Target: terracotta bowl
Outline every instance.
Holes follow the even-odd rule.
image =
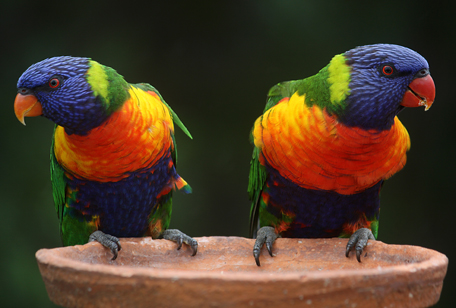
[[[121,240],[122,248],[116,261],[111,261],[111,253],[98,243],[91,243],[81,246],[39,250],[36,254],[40,270],[50,298],[56,304],[67,307],[289,307],[297,306],[312,307],[427,307],[436,303],[439,299],[448,264],[448,258],[439,252],[415,246],[388,245],[378,241],[370,241],[362,256],[362,263],[358,263],[353,252],[348,259],[344,255],[347,239],[278,239],[272,248],[276,257],[270,257],[264,247],[260,257],[261,267],[256,266],[252,253],[254,240],[237,237],[198,237],[199,246],[197,255],[192,257],[188,246],[178,251],[175,243],[165,240],[153,240],[149,238],[126,238]]]

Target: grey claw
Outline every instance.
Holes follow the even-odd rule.
[[[270,256],[273,257],[272,250],[273,243],[274,243],[278,236],[278,235],[273,227],[266,226],[261,228],[260,228],[257,233],[257,237],[254,246],[253,251],[253,255],[255,259],[257,266],[260,266],[259,256],[260,256],[261,249],[265,243]]]
[[[349,255],[349,253],[351,249],[352,248],[348,245],[350,244],[347,244],[346,249],[345,255],[348,259]]]
[[[180,250],[182,247],[183,241],[182,237],[178,237],[180,238],[177,238],[176,242],[178,245],[177,250]]]
[[[362,249],[360,250],[356,249],[356,257],[359,263],[361,263],[361,259],[360,259],[361,257]]]
[[[198,242],[195,240],[193,238],[190,244],[191,249],[192,247],[192,255],[190,256],[195,256],[197,254],[198,246]]]
[[[363,250],[367,244],[369,239],[374,240],[376,239],[373,235],[371,230],[367,228],[361,228],[351,235],[347,244],[346,249],[345,256],[347,257],[349,256],[349,252],[354,248],[356,252],[356,257],[359,263],[360,261],[361,263],[361,255],[363,251]]]
[[[169,230],[165,230],[161,236],[161,238],[169,240],[176,242],[178,246],[177,251],[181,249],[183,243],[184,243],[190,246],[192,250],[192,255],[190,256],[195,256],[197,252],[198,244],[196,240],[185,234],[179,230],[175,229],[167,229]]]
[[[266,241],[266,246],[270,256],[273,257],[272,250],[272,243],[268,241]]]
[[[97,230],[92,233],[89,237],[89,242],[97,241],[105,247],[109,249],[110,249],[113,254],[113,256],[111,260],[115,260],[116,259],[118,255],[118,251],[122,250],[121,249],[120,241],[117,237],[107,234],[106,234],[101,231]]]
[[[254,250],[254,255],[255,261],[257,266],[260,267],[261,265],[259,259],[259,253],[258,251],[256,255]]]

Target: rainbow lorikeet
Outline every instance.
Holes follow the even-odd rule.
[[[90,241],[97,241],[112,251],[114,260],[121,248],[118,237],[134,237],[149,236],[177,241],[179,250],[183,242],[191,246],[194,256],[197,251],[197,241],[176,229],[168,230],[172,209],[172,193],[176,188],[191,193],[191,188],[176,172],[177,156],[173,121],[191,138],[190,133],[155,88],[148,84],[129,84],[113,69],[88,58],[62,56],[44,60],[29,67],[18,80],[18,92],[14,105],[16,117],[25,125],[24,117],[41,115],[56,123],[51,148],[51,177],[55,206],[60,222],[60,233],[64,245],[84,244]]]
[[[346,257],[353,248],[358,260],[369,239],[377,239],[380,203],[379,193],[384,181],[404,167],[410,143],[408,132],[396,116],[405,107],[425,106],[426,110],[430,108],[435,98],[435,85],[430,75],[427,61],[419,54],[405,47],[386,44],[378,44],[358,47],[333,57],[330,63],[313,76],[304,79],[279,83],[270,89],[263,114],[255,122],[251,135],[254,147],[250,170],[248,191],[251,202],[250,227],[251,234],[256,240],[252,253],[258,266],[261,248],[265,244],[272,257],[271,247],[277,237],[313,238],[328,237],[350,237],[346,249]]]

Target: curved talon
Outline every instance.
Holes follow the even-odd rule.
[[[273,257],[272,250],[272,243],[268,241],[266,241],[266,246],[270,256]]]
[[[263,247],[264,241],[265,240],[259,239],[257,237],[257,239],[254,245],[253,254],[255,261],[257,266],[261,266],[260,263],[259,258],[261,250],[262,245]]]
[[[347,243],[345,256],[348,258],[349,257],[349,253],[351,249],[351,246],[350,248],[348,244]]]
[[[255,260],[257,266],[260,267],[261,265],[259,259],[259,251],[255,251],[257,252],[254,251],[254,256]]]
[[[361,263],[361,258],[360,260],[361,254],[363,250],[362,248],[360,249],[359,250],[357,246],[356,251],[356,257],[359,263]]]
[[[183,242],[183,238],[182,237],[178,237],[176,241],[176,242],[178,245],[177,250],[180,250],[182,247]]]
[[[348,257],[351,250],[357,242],[359,237],[357,231],[351,235],[346,246],[346,252],[345,256]]]
[[[116,248],[112,249],[111,250],[112,254],[113,252],[113,258],[112,256],[111,260],[116,260],[118,256],[118,249]]]
[[[195,240],[193,238],[190,246],[192,248],[192,252],[193,252],[191,256],[195,256],[197,253],[198,246],[198,242]]]

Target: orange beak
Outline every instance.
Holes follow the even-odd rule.
[[[42,115],[42,107],[36,96],[31,94],[24,95],[19,93],[15,98],[14,107],[15,114],[18,120],[24,125],[25,125],[24,117],[28,117],[33,117],[37,116]]]
[[[425,106],[425,112],[432,106],[435,98],[435,87],[434,82],[430,75],[425,76],[420,78],[415,79],[409,84],[408,89],[404,95],[401,105],[407,107],[414,107]]]

